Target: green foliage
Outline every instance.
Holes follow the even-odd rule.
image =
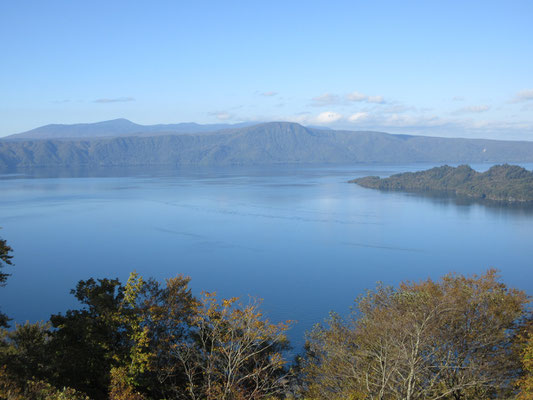
[[[12,265],[12,260],[11,262],[12,256],[12,248],[8,245],[7,244],[6,240],[0,238],[0,268],[2,268],[6,265]],[[0,286],[6,285],[5,284],[6,280],[9,275],[4,273],[0,272]]]
[[[0,287],[5,285],[9,275],[1,271],[7,265],[12,265],[12,248],[7,244],[6,240],[0,238]],[[9,318],[4,314],[0,312],[0,328],[9,326],[8,325]]]
[[[0,370],[0,398],[8,400],[91,400],[88,396],[71,388],[66,388],[58,389],[46,382],[42,381],[27,381],[23,388],[17,386],[4,375],[4,370]]]
[[[18,382],[14,381],[12,376],[7,373],[6,367],[2,367],[0,370],[0,399],[11,400],[91,400],[86,395],[71,388],[66,388],[58,389],[44,381],[40,381],[30,380],[21,385]]]
[[[50,354],[53,371],[50,382],[56,386],[63,386],[72,387],[87,394],[92,398],[99,399],[107,399],[107,393],[110,382],[109,372],[117,363],[117,358],[121,357],[128,352],[126,336],[123,328],[115,316],[119,313],[123,297],[123,289],[118,280],[102,279],[97,281],[91,279],[84,281],[80,281],[72,292],[84,307],[79,310],[69,310],[64,314],[52,315],[50,319],[53,329],[53,333],[50,344]]]
[[[448,166],[437,167],[425,171],[397,174],[388,178],[370,177],[361,178],[350,181],[365,187],[386,190],[411,191],[415,192],[451,194],[455,196],[510,203],[525,202],[533,202],[533,173],[521,167],[506,164],[494,166],[484,173],[480,173],[475,171],[467,165],[463,165],[456,168]]]
[[[35,324],[26,323],[22,325],[16,325],[14,330],[9,331],[5,330],[0,331],[1,336],[0,345],[0,364],[6,368],[4,375],[9,376],[12,382],[18,387],[23,388],[26,382],[35,379],[44,379],[48,376],[49,370],[49,353],[50,333],[48,324],[35,323]]]

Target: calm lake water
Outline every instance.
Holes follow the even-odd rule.
[[[365,189],[345,182],[352,178],[369,175],[387,176],[399,172],[426,169],[432,165],[394,165],[238,167],[167,170],[121,169],[101,171],[43,171],[0,175],[0,235],[13,247],[16,266],[7,270],[13,273],[5,288],[0,289],[0,308],[18,322],[46,319],[54,313],[78,306],[69,292],[78,280],[93,277],[118,277],[125,281],[132,270],[161,280],[179,274],[191,276],[193,292],[216,291],[223,297],[250,295],[264,299],[264,309],[274,321],[289,319],[299,321],[290,334],[294,347],[301,347],[304,332],[325,318],[331,309],[345,314],[358,295],[378,281],[393,285],[402,280],[434,279],[448,272],[481,273],[492,266],[499,269],[506,283],[533,293],[533,210],[459,203],[449,200]],[[473,165],[477,170],[486,170],[490,165]]]

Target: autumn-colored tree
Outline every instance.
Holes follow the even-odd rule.
[[[23,387],[18,386],[12,381],[10,376],[5,371],[5,367],[0,370],[0,398],[7,400],[91,400],[86,395],[71,388],[66,388],[66,387],[59,389],[44,381],[36,381],[32,380],[27,382]]]
[[[184,391],[187,381],[185,372],[181,364],[177,359],[174,351],[176,347],[190,339],[192,326],[199,304],[198,300],[193,296],[189,287],[190,278],[180,275],[173,278],[167,279],[164,286],[149,280],[149,296],[145,296],[142,307],[144,320],[149,332],[150,340],[150,351],[152,355],[148,369],[145,373],[143,384],[154,398],[173,398],[175,393]]]
[[[263,317],[259,309],[259,302],[253,301],[246,305],[240,304],[236,298],[217,301],[215,293],[204,293],[193,321],[193,334],[190,341],[178,343],[174,346],[174,354],[181,364],[188,380],[184,392],[176,393],[176,398],[197,400],[201,399],[214,400],[254,400],[264,399],[282,392],[286,384],[286,361],[283,356],[283,352],[287,347],[287,340],[285,335],[290,323],[273,324]]]
[[[188,287],[189,278],[180,276],[166,280],[165,286],[152,279],[146,280],[133,271],[123,289],[123,297],[115,319],[125,333],[128,351],[117,356],[117,362],[111,371],[111,399],[142,398],[167,398],[179,388],[183,388],[186,380],[183,370],[172,354],[172,349],[188,337],[191,322],[198,304]]]
[[[114,354],[116,365],[111,367],[110,374],[110,385],[109,396],[110,400],[143,400],[144,397],[136,390],[139,385],[139,377],[148,367],[150,360],[148,328],[143,322],[143,317],[137,306],[139,298],[145,286],[145,280],[134,271],[130,276],[122,291],[123,295],[117,312],[112,315],[115,322],[124,332],[124,338],[130,344],[126,347],[130,350],[121,354]]]
[[[127,368],[123,367],[113,367],[110,373],[110,377],[109,400],[145,400],[145,398],[142,394],[137,391],[135,385],[131,381],[131,376],[129,376]]]
[[[533,400],[533,319],[530,318],[518,336],[517,336],[520,347],[519,353],[523,371],[522,375],[517,382],[517,385],[519,389],[518,400]]]
[[[332,312],[327,321],[327,325],[317,324],[308,335],[305,347],[305,358],[298,358],[301,376],[299,389],[306,393],[306,398],[340,400],[353,400],[366,399],[366,391],[362,384],[357,366],[359,358],[355,320],[351,318],[345,321],[337,314]]]
[[[524,314],[527,297],[523,292],[509,289],[499,281],[496,272],[492,270],[483,275],[468,278],[460,275],[448,275],[437,282],[429,280],[418,283],[405,282],[397,289],[380,286],[359,299],[350,317],[345,322],[336,315],[329,319],[329,326],[317,326],[309,336],[307,358],[304,369],[309,395],[318,399],[344,398],[425,400],[438,399],[467,399],[502,398],[511,390],[510,383],[519,370],[511,348],[511,338],[517,328],[516,323]]]

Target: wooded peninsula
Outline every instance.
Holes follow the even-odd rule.
[[[447,165],[418,172],[411,172],[396,174],[386,178],[371,176],[356,179],[349,181],[364,187],[384,190],[414,192],[433,194],[437,194],[507,203],[533,203],[533,173],[519,166],[506,164],[493,166],[485,172],[478,172],[467,165],[452,167]]]

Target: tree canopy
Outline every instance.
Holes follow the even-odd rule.
[[[309,334],[304,372],[311,397],[319,399],[386,399],[425,400],[474,398],[479,399],[504,398],[514,389],[510,384],[520,375],[520,365],[512,350],[512,340],[526,311],[527,297],[525,293],[508,288],[498,280],[495,271],[491,270],[484,275],[467,278],[459,275],[447,275],[437,282],[429,280],[418,283],[404,282],[397,288],[379,286],[359,299],[349,318],[345,321],[333,313],[326,326],[319,325]]]
[[[200,297],[194,297],[189,286],[190,279],[181,275],[160,282],[132,273],[125,284],[116,279],[82,279],[71,292],[81,304],[79,308],[52,315],[49,322],[17,324],[11,331],[0,327],[0,399],[105,400],[274,400],[298,398],[308,400],[374,399],[385,400],[533,399],[533,352],[532,317],[527,308],[528,296],[523,292],[506,286],[493,269],[480,276],[447,275],[437,281],[403,282],[397,287],[378,286],[357,299],[351,313],[345,318],[335,313],[308,333],[304,354],[291,366],[286,358],[290,347],[286,335],[292,321],[273,323],[263,316],[260,300],[218,299],[215,293],[204,292]],[[2,261],[9,265],[11,249],[3,242],[5,251]]]
[[[0,287],[5,285],[9,275],[1,270],[7,265],[12,265],[12,248],[7,244],[6,240],[0,238]],[[0,327],[7,327],[9,319],[6,315],[0,312]]]

